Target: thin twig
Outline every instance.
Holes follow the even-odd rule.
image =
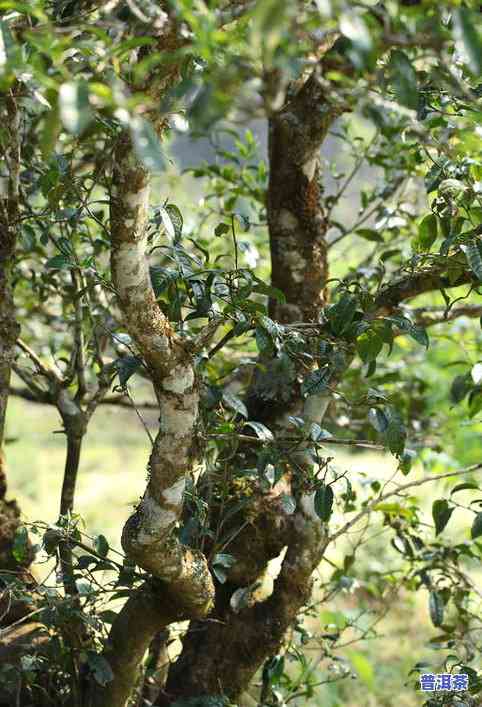
[[[371,512],[379,504],[392,496],[399,495],[404,491],[408,489],[420,486],[424,484],[442,479],[469,474],[475,471],[482,469],[482,463],[478,463],[464,469],[452,471],[434,476],[427,477],[398,486],[394,490],[378,496],[373,500],[351,520],[327,539],[327,544],[335,540],[342,535],[343,535],[360,520]]]

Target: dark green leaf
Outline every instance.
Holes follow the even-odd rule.
[[[241,399],[229,391],[225,391],[222,396],[223,400],[227,407],[228,407],[239,414],[243,417],[247,419],[249,415],[248,416],[248,411],[245,405]]]
[[[263,327],[257,326],[255,332],[255,338],[257,347],[260,354],[270,354],[273,352],[274,348],[273,342],[271,337]]]
[[[118,359],[115,363],[118,374],[120,386],[124,387],[132,376],[142,365],[142,359],[139,357],[131,355],[127,355]]]
[[[465,256],[469,266],[479,281],[482,281],[482,240],[478,237],[472,241],[464,245],[461,245],[461,248],[465,254]]]
[[[92,651],[87,651],[87,662],[89,667],[93,674],[95,681],[100,685],[104,687],[113,680],[114,676],[111,666],[103,656]]]
[[[283,292],[277,288],[270,286],[259,280],[256,280],[256,285],[253,286],[253,291],[259,293],[260,293],[277,300],[278,302],[282,303],[286,302],[286,298]]]
[[[109,544],[107,540],[104,535],[100,534],[94,538],[94,547],[97,553],[103,557],[106,557],[109,551]]]
[[[383,411],[378,408],[370,408],[368,415],[368,419],[371,425],[380,433],[384,433],[388,427],[389,421],[387,417]]]
[[[72,267],[72,263],[67,256],[59,254],[59,255],[54,256],[46,261],[45,266],[48,269],[67,269]]]
[[[323,483],[316,491],[314,499],[314,503],[315,511],[319,518],[324,522],[328,521],[332,513],[334,498],[332,487]]]
[[[452,403],[457,404],[461,402],[466,396],[473,386],[470,374],[466,374],[462,375],[459,375],[454,378],[451,385],[450,392],[450,396]]]
[[[369,241],[374,242],[384,243],[384,239],[380,232],[373,229],[365,228],[361,228],[363,229],[358,229],[355,233],[359,236]]]
[[[432,622],[435,627],[439,627],[443,623],[444,613],[444,602],[442,597],[440,593],[436,591],[431,591],[429,595],[429,611]]]
[[[465,482],[455,486],[451,491],[450,493],[451,495],[458,492],[465,490],[478,490],[479,488],[480,487],[476,484],[471,482]]]
[[[14,558],[18,563],[22,564],[28,559],[29,553],[29,540],[27,528],[24,526],[19,526],[16,531],[14,537],[12,549],[12,554]]]
[[[337,303],[330,307],[327,311],[327,316],[330,322],[333,332],[338,335],[347,329],[351,323],[355,314],[357,303],[357,299],[352,295],[348,294],[344,294]]]
[[[399,456],[403,453],[406,436],[406,429],[403,423],[398,416],[394,414],[390,416],[388,427],[385,431],[385,438],[388,446],[392,454]]]
[[[117,617],[117,613],[114,611],[108,609],[103,611],[99,612],[98,617],[105,623],[110,625],[113,624]]]
[[[449,506],[448,502],[444,499],[440,499],[434,501],[432,505],[432,515],[435,525],[435,534],[438,535],[446,526],[455,508]]]
[[[474,539],[482,535],[482,512],[480,512],[475,516],[471,529],[471,538]]]
[[[229,232],[231,227],[228,224],[224,223],[219,223],[215,228],[214,232],[215,236],[219,237]]]
[[[415,326],[411,326],[408,332],[409,336],[413,339],[418,343],[428,348],[430,343],[428,335],[424,328]]]
[[[418,106],[418,96],[417,77],[416,72],[411,62],[405,53],[400,50],[394,50],[391,55],[389,66],[392,81],[396,96],[399,102],[408,108],[416,110]]]
[[[180,273],[176,270],[158,266],[150,266],[150,273],[151,283],[156,297],[159,297],[169,284],[170,283],[174,282],[180,278]]]
[[[311,372],[303,381],[301,387],[301,391],[303,395],[308,396],[319,394],[326,390],[330,379],[330,371],[328,367]]]
[[[404,450],[404,451],[400,458],[399,465],[400,470],[404,475],[408,475],[412,467],[412,465],[416,455],[413,450]]]
[[[181,239],[183,226],[183,218],[182,214],[180,210],[176,205],[171,203],[165,206],[165,210],[167,213],[174,229],[174,241],[177,242]]]

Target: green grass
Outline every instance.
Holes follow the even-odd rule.
[[[121,527],[145,488],[146,468],[150,444],[144,429],[134,411],[103,406],[97,410],[92,419],[83,446],[76,497],[76,511],[84,518],[88,532],[104,534],[113,547],[119,548]],[[65,454],[65,435],[59,432],[63,428],[56,410],[49,406],[32,404],[13,397],[9,404],[7,424],[7,437],[13,440],[6,448],[10,494],[18,498],[26,519],[53,522],[57,520]]]

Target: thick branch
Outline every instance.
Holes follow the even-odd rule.
[[[159,404],[160,423],[149,461],[149,482],[137,509],[125,525],[122,536],[122,545],[129,558],[163,582],[156,585],[157,595],[151,586],[148,593],[134,595],[125,606],[113,625],[109,641],[113,648],[105,653],[114,670],[114,680],[105,691],[99,690],[95,702],[105,707],[123,707],[135,683],[140,662],[154,635],[181,615],[186,618],[203,616],[211,607],[215,588],[203,553],[182,545],[174,532],[182,511],[186,476],[192,470],[195,454],[199,399],[198,385],[191,355],[183,348],[166,318],[158,306],[151,284],[146,253],[150,182],[148,172],[136,157],[128,133],[122,133],[115,152],[111,200],[112,275],[122,313],[128,330],[150,370]],[[170,612],[166,608],[166,592],[171,597]]]
[[[461,317],[474,318],[478,318],[482,316],[482,305],[467,304],[449,308],[445,307],[424,307],[411,310],[411,315],[414,321],[421,326],[426,327],[434,326],[443,323],[453,321]]]
[[[316,70],[302,88],[284,107],[269,119],[269,144],[270,176],[267,201],[272,273],[272,284],[283,292],[286,298],[286,304],[271,303],[271,317],[284,323],[296,320],[317,321],[319,312],[324,303],[324,288],[328,275],[326,234],[327,224],[322,207],[319,183],[319,150],[330,126],[343,109],[338,105],[330,103]]]
[[[155,634],[173,622],[188,618],[180,609],[177,597],[168,595],[164,587],[160,587],[153,583],[146,583],[129,598],[118,615],[112,627],[107,648],[104,654],[112,669],[114,677],[104,688],[98,686],[94,689],[92,697],[92,707],[117,707],[126,705],[138,678],[140,667],[147,648]]]
[[[389,314],[402,302],[412,299],[422,294],[433,291],[438,291],[460,286],[466,284],[475,284],[474,276],[468,269],[466,263],[457,256],[447,259],[443,259],[441,263],[436,263],[429,267],[411,274],[404,275],[391,282],[381,289],[375,301],[375,308],[379,314]],[[451,270],[456,274],[452,279],[449,274]]]

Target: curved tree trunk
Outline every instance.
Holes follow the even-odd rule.
[[[329,128],[342,109],[326,100],[317,70],[283,108],[271,117],[269,123],[269,161],[268,220],[270,241],[272,284],[283,292],[286,302],[270,302],[270,316],[279,323],[318,321],[318,315],[325,302],[325,286],[328,276],[326,233],[327,225],[321,200],[319,154]],[[224,695],[234,701],[245,691],[256,672],[268,658],[279,651],[286,633],[311,595],[311,575],[323,557],[324,533],[318,517],[314,514],[311,497],[300,494],[296,513],[281,520],[283,510],[272,507],[278,518],[278,533],[281,546],[287,543],[287,551],[271,597],[235,614],[229,603],[229,598],[239,585],[217,587],[216,607],[211,617],[213,622],[193,622],[184,640],[181,656],[169,674],[165,691],[156,704],[167,705],[180,698],[202,695]],[[292,400],[279,406],[257,399],[255,389],[247,394],[250,417],[275,429],[288,407],[302,409],[305,418],[320,423],[330,400],[327,396],[313,396],[304,404],[298,385],[293,385]],[[239,534],[235,544],[241,550],[251,530],[251,524],[244,534]],[[276,555],[266,552],[264,566]],[[243,551],[253,552],[247,541]],[[265,504],[261,513],[264,518],[268,512]]]

